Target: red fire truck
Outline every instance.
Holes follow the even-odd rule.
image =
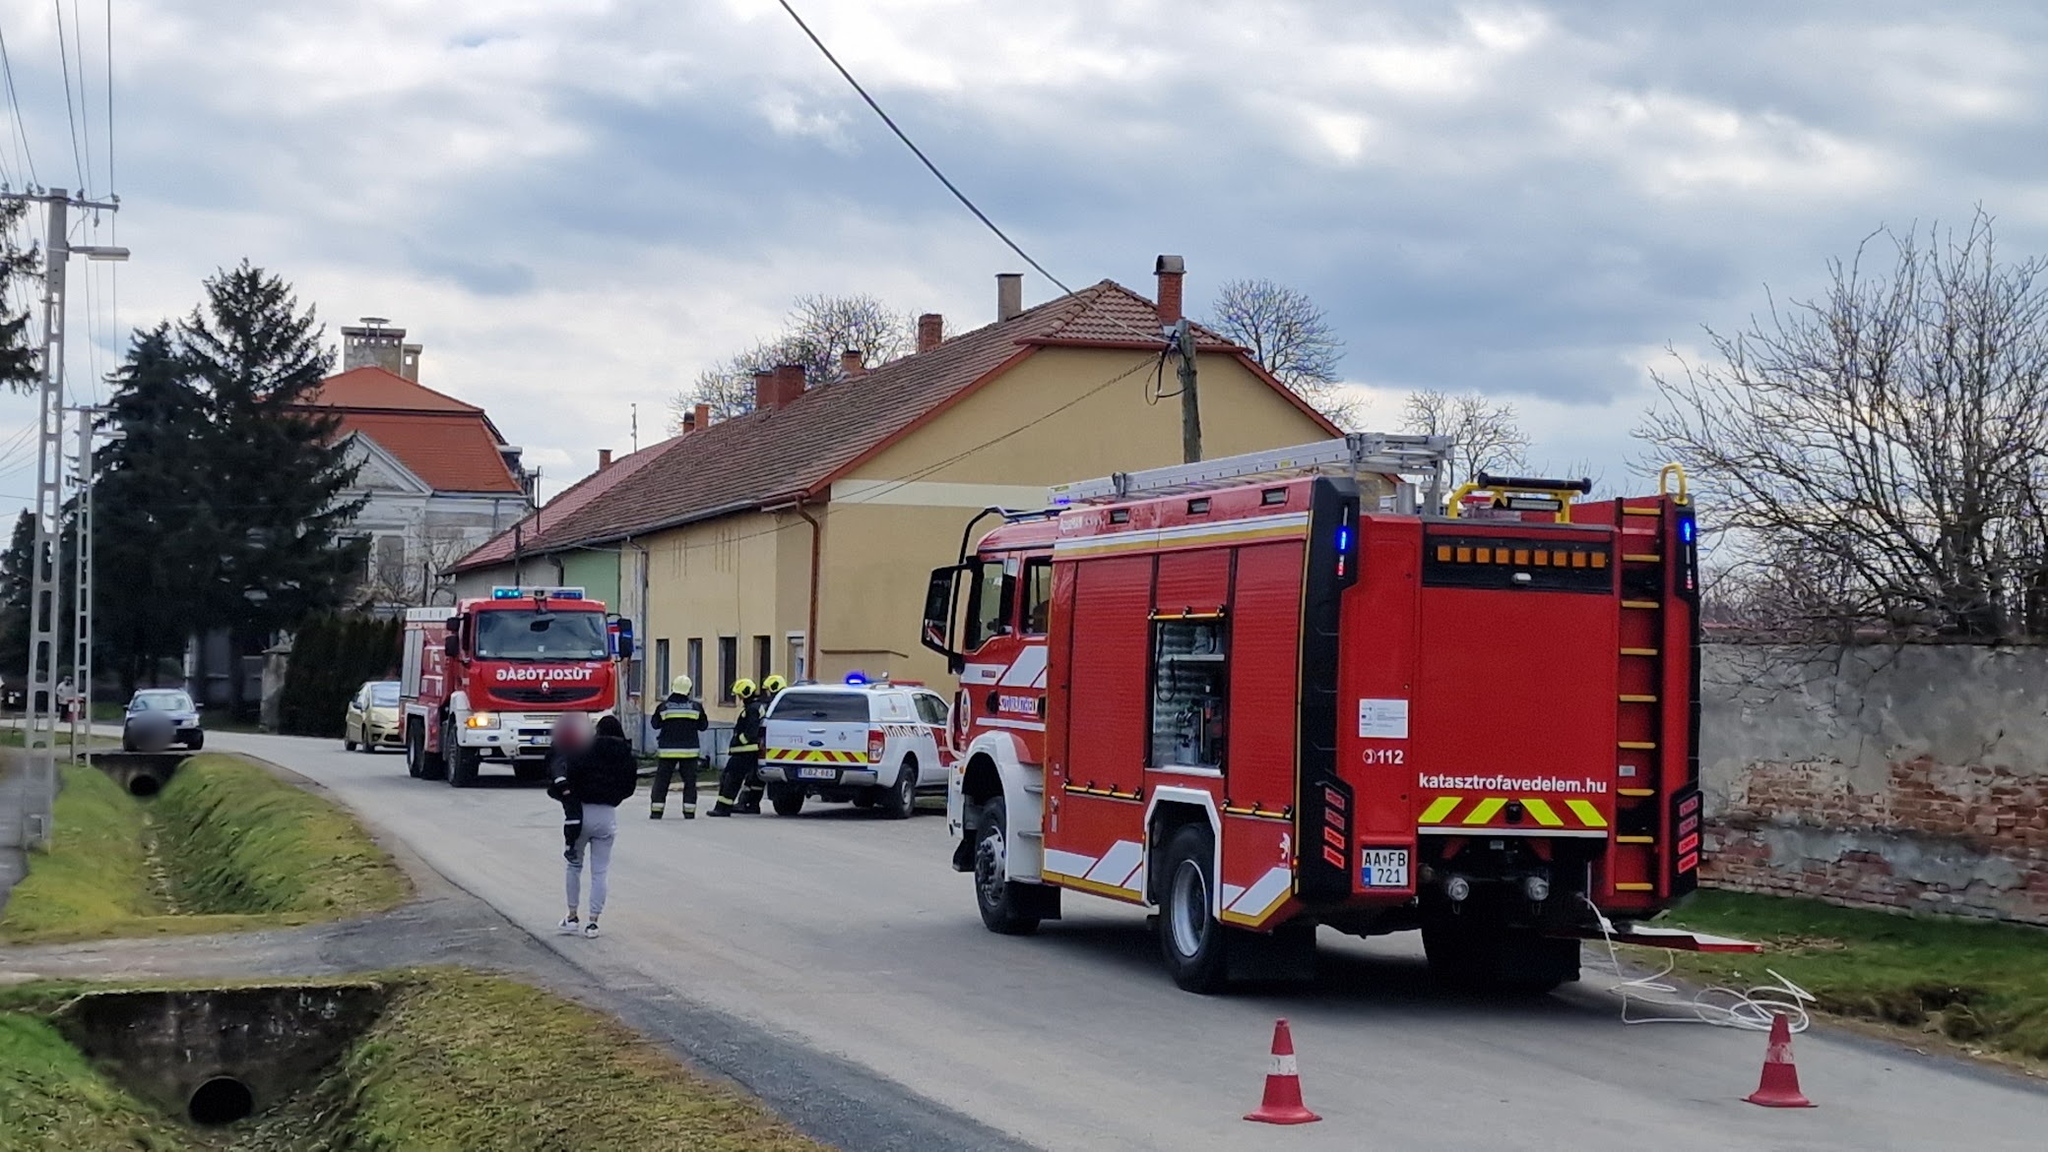
[[[490,598],[465,599],[455,606],[407,609],[404,632],[401,695],[407,769],[411,776],[470,787],[484,763],[507,764],[522,781],[543,777],[555,720],[564,712],[583,712],[595,717],[613,711],[619,698],[615,659],[630,659],[633,644],[628,623],[607,616],[604,603],[586,598],[581,588],[499,587]]]
[[[1587,482],[1482,477],[1444,500],[1435,481],[1424,498],[1402,476],[1435,475],[1449,443],[1439,438],[1357,435],[1321,444],[1112,477],[1053,489],[1053,509],[1019,514],[990,508],[968,525],[960,563],[932,573],[922,639],[947,656],[959,678],[955,764],[947,803],[956,870],[973,873],[981,915],[991,931],[1022,934],[1059,915],[1062,890],[1090,893],[1153,909],[1164,959],[1181,987],[1209,992],[1238,977],[1308,975],[1317,925],[1360,936],[1419,928],[1432,969],[1457,983],[1543,990],[1578,976],[1579,939],[1600,922],[1647,920],[1694,887],[1700,858],[1696,698],[1698,629],[1695,524],[1682,481],[1657,495],[1592,502]],[[994,513],[1005,521],[974,543],[975,526]]]

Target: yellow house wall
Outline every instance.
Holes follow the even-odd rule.
[[[720,683],[718,638],[728,635],[737,639],[737,676],[755,677],[754,637],[770,636],[774,670],[786,674],[786,633],[803,631],[809,549],[809,525],[792,514],[744,513],[650,535],[638,540],[648,556],[647,627],[643,637],[650,676],[654,675],[656,641],[669,640],[671,676],[688,670],[688,641],[694,637],[703,643],[703,676],[696,689],[714,718],[731,721],[737,710],[721,700],[728,683]]]
[[[1181,461],[1179,399],[1147,403],[1155,354],[1124,350],[1042,349],[862,465],[835,487],[826,515],[819,630],[823,640],[820,678],[858,668],[938,683],[946,680],[943,660],[918,645],[918,626],[928,570],[955,561],[964,526],[984,506],[1041,507],[1050,484]],[[1326,439],[1328,432],[1230,357],[1204,354],[1198,362],[1204,456],[1215,457]],[[1114,383],[1105,383],[1135,366],[1138,370]],[[1177,387],[1169,368],[1165,390]]]

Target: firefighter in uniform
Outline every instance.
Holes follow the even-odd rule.
[[[688,675],[679,675],[672,680],[670,693],[649,719],[657,730],[658,764],[650,802],[650,819],[663,818],[666,797],[674,774],[680,772],[683,791],[682,813],[685,820],[694,819],[697,805],[697,778],[701,755],[700,738],[707,725],[703,708],[691,695],[694,684]]]
[[[758,774],[762,725],[757,686],[751,679],[741,678],[733,684],[732,693],[740,702],[741,712],[735,722],[719,787],[719,795],[709,815],[716,817],[730,816],[736,811],[745,814],[758,814],[763,787]]]

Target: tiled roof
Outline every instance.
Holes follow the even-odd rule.
[[[435,391],[378,366],[364,366],[329,377],[304,402],[305,406],[338,409],[340,436],[358,432],[375,442],[436,491],[475,493],[519,493],[523,490],[499,451],[503,440],[482,409]]]
[[[592,473],[559,494],[543,508],[520,521],[517,539],[523,546],[550,536],[549,530],[553,525],[588,505],[652,461],[672,443],[672,439],[627,455],[616,460],[608,467]],[[506,530],[458,562],[457,571],[512,561],[516,534]]]
[[[479,413],[362,411],[342,409],[339,434],[360,433],[376,443],[437,492],[520,494],[523,490],[506,465],[497,440]]]
[[[1018,316],[949,338],[935,349],[876,367],[858,377],[812,388],[781,408],[754,411],[675,438],[638,454],[650,457],[643,465],[572,508],[555,509],[575,488],[542,512],[539,534],[521,536],[524,549],[537,552],[611,540],[738,511],[772,505],[815,494],[839,473],[1034,345],[1058,344],[1156,346],[1158,326],[1154,303],[1107,279],[1084,290],[1029,309]],[[508,532],[459,562],[457,571],[509,555]],[[1217,351],[1236,350],[1236,345],[1198,328],[1199,346]]]
[[[357,409],[448,412],[482,414],[482,409],[436,391],[377,366],[363,366],[326,378],[306,400],[305,404]]]

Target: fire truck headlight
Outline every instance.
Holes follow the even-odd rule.
[[[1526,897],[1532,902],[1541,902],[1547,899],[1551,891],[1550,883],[1546,877],[1536,875],[1532,875],[1525,878],[1523,885]]]
[[[1471,895],[1471,885],[1469,880],[1461,875],[1452,874],[1443,881],[1443,890],[1446,897],[1453,903],[1461,903]]]
[[[465,721],[466,727],[474,729],[496,728],[499,722],[496,714],[488,712],[474,712]]]

